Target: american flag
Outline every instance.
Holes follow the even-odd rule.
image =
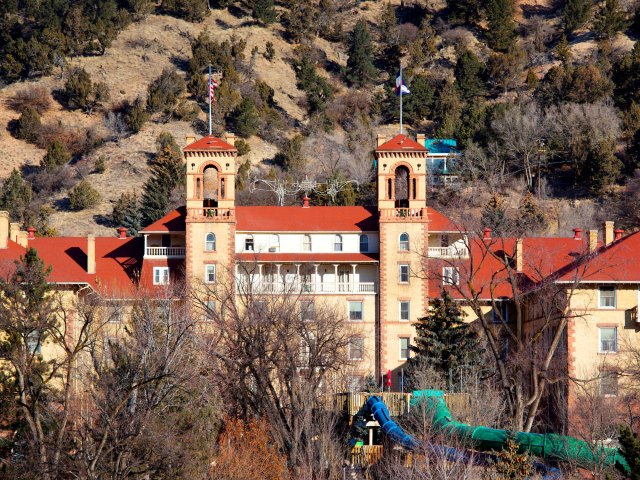
[[[209,83],[209,100],[211,104],[215,100],[214,96],[215,90],[219,85],[217,81],[212,77],[211,76]]]

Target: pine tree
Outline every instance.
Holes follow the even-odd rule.
[[[248,138],[257,133],[259,121],[258,113],[254,102],[249,98],[244,98],[240,103],[230,114],[228,120],[231,129],[237,133],[241,137]]]
[[[628,22],[626,14],[621,7],[619,0],[605,0],[604,4],[597,13],[593,25],[593,29],[600,38],[611,38],[617,33],[627,28]]]
[[[138,197],[135,192],[131,193],[122,193],[113,208],[111,218],[114,225],[127,228],[129,236],[135,236],[142,227],[142,214],[139,207]]]
[[[28,210],[32,196],[32,191],[29,184],[24,182],[18,170],[14,169],[10,175],[4,181],[0,190],[0,208],[9,211],[12,218],[19,221],[24,222],[26,211]]]
[[[70,208],[77,211],[95,207],[100,201],[101,197],[98,191],[86,180],[81,180],[69,193]]]
[[[430,365],[438,372],[445,375],[461,366],[470,365],[480,365],[482,352],[479,337],[471,325],[462,321],[462,310],[456,301],[451,297],[447,291],[443,290],[440,297],[435,300],[427,316],[421,318],[415,323],[416,333],[414,344],[410,346],[411,351],[415,354],[410,361],[410,367],[419,365],[426,361]]]
[[[462,110],[462,102],[458,93],[458,90],[454,84],[450,82],[446,82],[441,89],[436,99],[434,112],[438,123],[437,136],[444,138],[451,138],[457,133],[461,118]]]
[[[620,447],[620,451],[626,459],[631,471],[630,480],[640,480],[640,440],[636,434],[627,426],[621,426],[619,439]]]
[[[559,42],[555,47],[554,52],[557,57],[563,64],[567,64],[571,58],[572,54],[568,42],[566,35],[563,34]]]
[[[527,192],[525,196],[522,198],[518,208],[516,221],[515,221],[518,234],[529,234],[542,232],[546,227],[547,223],[544,215],[531,193]]]
[[[515,24],[513,18],[515,11],[513,0],[489,0],[486,10],[486,14],[488,22],[488,29],[486,33],[489,46],[495,50],[506,51],[513,42],[515,37]]]
[[[37,140],[42,128],[40,116],[36,109],[31,106],[27,106],[18,119],[15,134],[16,138],[24,140],[28,142],[33,143]]]
[[[274,22],[277,17],[277,13],[274,7],[274,0],[256,0],[253,6],[252,12],[252,16],[259,21],[264,24],[269,24]]]
[[[570,32],[584,26],[590,19],[592,12],[593,0],[566,0],[563,12],[565,22],[566,30]]]
[[[431,115],[432,110],[434,103],[434,89],[428,79],[425,75],[416,75],[411,82],[411,95],[404,99],[404,114],[407,122],[413,124],[422,121]]]
[[[359,20],[355,26],[348,42],[348,56],[346,71],[346,78],[350,85],[358,87],[363,87],[369,84],[377,74],[377,70],[373,64],[373,48],[371,43],[369,30],[364,20]]]
[[[42,161],[42,165],[45,169],[52,170],[63,166],[70,161],[71,155],[68,151],[64,143],[59,140],[54,140],[49,146],[46,154]]]
[[[504,205],[504,202],[497,193],[493,193],[490,199],[484,207],[481,217],[481,220],[483,228],[491,228],[495,236],[503,236],[509,232],[511,223],[507,216],[506,209]]]
[[[480,19],[483,4],[482,0],[447,0],[447,4],[449,11],[449,18],[452,23],[469,23],[476,22]]]
[[[474,97],[484,95],[486,88],[484,77],[485,69],[483,64],[473,52],[465,49],[458,58],[454,71],[456,85],[463,99],[468,100]]]
[[[327,102],[333,98],[333,92],[329,83],[325,78],[317,74],[314,64],[309,60],[308,56],[303,56],[299,62],[295,62],[294,65],[297,81],[296,86],[307,94],[307,101],[309,113],[313,113],[324,110]]]

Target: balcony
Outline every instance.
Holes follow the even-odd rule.
[[[469,254],[466,246],[459,246],[454,245],[446,247],[428,247],[428,256],[432,258],[468,258]]]
[[[301,294],[352,294],[356,293],[363,294],[373,294],[377,293],[377,286],[375,282],[357,282],[353,283],[339,282],[338,283],[330,282],[309,283],[296,281],[294,282],[271,282],[255,281],[251,283],[245,280],[237,280],[237,287],[243,291],[249,291],[260,294],[280,294],[284,293]]]
[[[186,254],[186,247],[147,247],[145,255],[147,257],[165,257],[184,258]]]
[[[380,209],[380,221],[385,222],[419,222],[427,220],[427,208],[389,208],[389,209]]]
[[[187,217],[192,220],[220,222],[228,222],[235,219],[235,209],[231,208],[187,208]]]

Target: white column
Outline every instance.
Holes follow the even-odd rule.
[[[313,289],[314,293],[318,293],[319,289],[318,286],[319,282],[318,273],[319,264],[314,264],[314,270]]]
[[[281,277],[281,264],[276,264],[277,270],[276,276],[277,280],[275,284],[276,284],[276,288],[278,288],[280,292],[280,287],[284,288],[284,283],[282,278]]]
[[[258,291],[261,291],[265,288],[264,283],[264,279],[262,271],[263,270],[263,266],[262,264],[258,264]]]
[[[298,287],[302,289],[302,283],[300,277],[300,264],[295,264],[296,268],[296,277],[295,282],[297,282]]]
[[[334,268],[334,292],[338,292],[338,269],[339,264],[333,264]]]
[[[356,270],[357,264],[351,264],[352,268],[352,275],[351,290],[354,294],[356,291],[356,287],[357,283],[356,282]]]

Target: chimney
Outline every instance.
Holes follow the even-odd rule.
[[[186,144],[187,146],[195,142],[196,141],[196,137],[193,135],[187,135],[185,138]]]
[[[235,147],[235,138],[236,138],[234,133],[225,132],[223,135],[223,140],[230,145]]]
[[[420,145],[425,146],[426,135],[421,133],[418,133],[416,136],[416,140]]]
[[[4,249],[8,247],[9,231],[9,213],[6,211],[0,211],[0,249]]]
[[[606,246],[613,242],[614,238],[614,222],[612,221],[605,221],[604,224],[604,245]]]
[[[34,240],[35,238],[36,229],[32,226],[31,226],[27,228],[28,236],[28,240]]]
[[[18,241],[18,235],[20,231],[20,224],[18,223],[12,223],[10,224],[9,235],[9,239],[17,243]]]
[[[483,240],[486,241],[490,241],[491,239],[491,228],[487,227],[483,229]]]
[[[386,135],[380,134],[378,134],[377,137],[377,147],[379,147],[387,141],[387,139]]]
[[[523,242],[522,238],[518,238],[516,244],[516,272],[521,273],[523,270]]]
[[[624,230],[619,228],[614,231],[614,241],[617,241],[621,239],[624,232]]]
[[[119,227],[118,229],[117,227],[118,237],[118,238],[122,239],[126,239],[128,231],[126,227]]]
[[[303,198],[303,208],[309,208],[309,203],[310,199],[306,194]]]
[[[574,235],[574,240],[582,240],[582,229],[580,228],[575,228],[573,229]]]
[[[27,232],[21,230],[17,232],[16,243],[17,243],[24,248],[27,248],[28,246]]]
[[[598,242],[598,230],[594,229],[590,230],[589,231],[589,252],[592,253],[596,251]]]
[[[91,234],[87,236],[87,273],[91,274],[95,274],[96,269],[95,254],[95,235]]]

